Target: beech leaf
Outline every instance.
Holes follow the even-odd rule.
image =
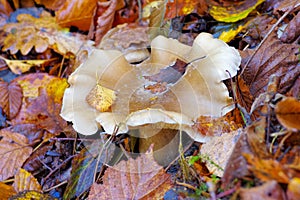
[[[22,101],[22,97],[23,97],[22,93],[22,89],[19,84],[15,81],[13,81],[10,83],[5,82],[0,80],[0,106],[5,114],[7,115],[9,119],[13,119],[18,113],[21,107]]]
[[[32,151],[32,148],[28,145],[28,141],[26,137],[20,134],[6,130],[2,129],[1,131],[0,129],[0,138],[1,136],[0,145],[0,181],[6,180],[6,179],[15,175],[18,169],[22,166],[25,161],[30,155]]]
[[[169,175],[164,171],[163,167],[159,166],[155,161],[153,157],[153,151],[151,146],[150,149],[144,154],[136,159],[129,158],[129,160],[125,161],[123,160],[113,167],[109,167],[102,178],[104,184],[93,184],[88,198],[89,200],[114,199],[162,199],[166,191],[168,191],[172,186],[171,180]]]

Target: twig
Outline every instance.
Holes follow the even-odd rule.
[[[176,181],[176,184],[182,186],[186,187],[195,191],[197,190],[197,188],[187,183],[180,182]]]
[[[288,11],[283,14],[285,15],[282,15],[279,19],[272,27],[268,32],[266,35],[254,51],[246,63],[240,74],[240,76],[242,75],[249,64],[253,58],[254,56],[260,48],[262,45],[267,39],[273,31],[283,20],[293,9],[293,7],[290,7]],[[256,77],[258,73],[258,71],[256,71],[255,75],[253,76],[253,80],[252,78],[250,85]]]
[[[62,185],[66,184],[67,182],[67,180],[64,181],[56,185],[54,185],[54,186],[43,191],[44,192],[50,192],[50,191],[59,187]]]

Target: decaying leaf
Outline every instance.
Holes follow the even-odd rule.
[[[38,182],[37,180],[32,174],[21,168],[20,168],[16,174],[15,176],[14,185],[13,183],[14,189],[18,192],[20,192],[28,190],[33,190],[37,191],[42,192],[41,186]]]
[[[258,95],[266,91],[266,87],[268,83],[269,77],[273,74],[278,77],[280,81],[277,92],[284,94],[293,88],[295,82],[300,75],[299,60],[299,44],[286,44],[280,41],[277,37],[275,33],[271,33],[271,34],[263,44],[257,51],[254,56],[246,67],[241,77],[245,80],[246,84],[249,86],[250,92],[255,99]],[[241,53],[243,58],[242,63],[243,67],[253,52],[253,50],[247,50],[242,52]]]
[[[28,144],[28,139],[24,136],[15,132],[13,132],[2,129],[1,131],[0,129],[0,138],[1,136],[0,145],[0,181],[6,180],[8,178],[14,176],[17,172],[18,169],[22,166],[24,162],[30,155],[32,151],[32,149]]]
[[[98,128],[97,121],[104,128],[107,133],[112,133],[116,125],[119,125],[119,133],[126,133],[129,128],[136,128],[148,124],[153,125],[161,123],[173,129],[177,129],[181,128],[197,141],[204,141],[209,139],[199,134],[192,127],[197,118],[202,115],[215,116],[220,116],[225,114],[233,108],[230,107],[231,99],[225,86],[221,81],[230,77],[226,71],[229,70],[232,76],[236,75],[238,67],[240,63],[240,57],[237,51],[222,41],[217,39],[213,39],[211,35],[207,33],[201,33],[195,40],[192,47],[182,44],[176,40],[159,36],[152,40],[151,47],[151,55],[149,59],[136,66],[129,64],[124,57],[121,52],[110,50],[94,50],[89,59],[78,68],[69,78],[70,87],[65,92],[63,106],[61,114],[65,120],[72,121],[75,130],[83,134],[92,134],[96,132]],[[144,88],[159,82],[149,80],[149,77],[156,74],[161,70],[166,68],[174,63],[178,59],[190,63],[181,77],[176,82],[168,83],[164,78],[161,82],[166,82],[166,90],[159,93],[154,93]],[[98,84],[114,91],[117,96],[111,107],[112,112],[100,112],[94,109],[87,103],[86,98],[91,90]],[[98,61],[101,56],[102,59]]]
[[[210,172],[220,177],[222,177],[224,172],[224,170],[227,164],[230,164],[231,160],[229,159],[241,133],[241,129],[237,129],[239,130],[228,133],[224,133],[220,136],[213,137],[211,140],[201,146],[200,153],[203,155],[208,157],[209,159],[206,163],[206,165]],[[219,168],[221,167],[222,169]]]
[[[290,43],[294,41],[299,37],[300,33],[300,14],[298,11],[298,13],[289,23],[283,33],[281,37],[280,38],[281,41],[288,43]],[[300,6],[300,3],[299,4]]]
[[[278,120],[281,124],[282,125],[288,129],[293,130],[297,129],[300,130],[300,102],[295,98],[291,97],[287,97],[287,98],[283,100],[276,104],[275,110],[276,116]]]
[[[285,194],[282,188],[277,182],[273,180],[274,181],[269,181],[260,186],[255,187],[247,189],[242,188],[240,191],[239,196],[240,194],[241,199],[246,200],[255,200],[259,199],[270,200],[286,200]]]
[[[65,89],[68,85],[65,79],[55,77],[42,73],[37,73],[33,74],[30,74],[18,77],[14,81],[21,85],[23,92],[23,98],[22,105],[20,111],[16,117],[12,121],[12,125],[23,124],[36,124],[39,128],[43,128],[51,133],[58,133],[64,129],[67,125],[65,121],[59,116],[61,105],[62,98]]]
[[[60,9],[56,11],[56,19],[57,23],[64,27],[76,26],[77,27],[81,30],[88,31],[90,28],[90,26],[93,22],[93,18],[97,4],[97,0],[67,0],[66,2],[65,0],[63,5]]]
[[[149,37],[147,31],[148,31],[148,27],[137,26],[136,24],[123,24],[116,27],[110,30],[106,33],[102,39],[100,45],[99,43],[98,48],[106,50],[111,50],[115,49],[121,51],[124,55],[128,62],[133,63],[140,62],[146,59],[150,55],[147,48],[150,44]]]
[[[10,198],[12,200],[33,200],[37,199],[42,200],[56,200],[58,199],[51,196],[48,194],[44,194],[40,192],[36,191],[24,191],[22,192],[21,192],[15,195]]]
[[[0,108],[1,106],[3,112],[7,115],[9,119],[13,119],[18,113],[21,107],[23,94],[22,96],[22,90],[20,86],[17,82],[14,81],[10,83],[5,82],[0,80]]]
[[[113,154],[115,145],[113,145],[108,149],[101,149],[105,147],[104,146],[102,140],[97,140],[88,146],[90,148],[81,150],[79,154],[73,159],[72,164],[72,170],[70,179],[64,193],[64,199],[71,199],[75,197],[78,197],[89,188],[93,183],[95,170],[100,171],[103,164],[109,162]],[[102,156],[98,157],[98,154],[102,152]]]
[[[172,186],[171,180],[169,175],[165,172],[163,168],[156,163],[153,157],[153,151],[151,146],[149,151],[144,154],[136,159],[128,158],[130,159],[126,161],[122,161],[113,167],[109,167],[102,178],[104,184],[93,184],[88,198],[90,200],[113,199],[162,199],[165,192],[169,190]]]
[[[208,4],[212,6],[209,8],[209,12],[212,17],[218,21],[227,22],[234,22],[238,21],[247,17],[249,13],[253,11],[259,5],[265,1],[263,0],[254,0],[256,1],[250,0],[246,0],[242,1],[234,2],[228,0],[224,0],[220,1],[210,0]]]

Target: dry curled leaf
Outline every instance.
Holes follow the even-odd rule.
[[[22,89],[19,84],[15,81],[8,83],[0,80],[0,106],[5,114],[7,115],[9,119],[13,119],[18,113],[21,107],[23,94],[22,93]]]
[[[287,97],[287,98],[283,100],[276,104],[275,110],[276,116],[281,125],[282,125],[288,129],[293,130],[300,130],[300,102],[295,98],[291,97]]]
[[[2,129],[1,131],[0,129],[0,139],[1,137],[0,144],[0,181],[6,180],[6,179],[15,175],[18,169],[22,166],[24,162],[30,155],[32,151],[32,149],[29,145],[28,143],[28,139],[24,136],[18,133]]]
[[[62,26],[65,27],[75,26],[79,28],[81,30],[88,31],[90,28],[90,26],[93,22],[93,18],[97,4],[97,0],[67,0],[59,10],[55,12],[56,16],[56,22]]]
[[[28,190],[32,190],[42,192],[42,190],[41,186],[38,182],[37,180],[32,174],[21,168],[20,168],[17,173],[16,172],[15,179],[13,185],[15,190],[18,192],[20,192]]]
[[[102,178],[104,184],[93,184],[88,198],[89,200],[114,199],[162,199],[166,191],[168,191],[172,186],[171,180],[169,175],[164,171],[163,167],[159,166],[155,161],[153,157],[153,151],[151,146],[147,152],[136,159],[129,158],[129,160],[119,162],[116,166],[108,168]]]

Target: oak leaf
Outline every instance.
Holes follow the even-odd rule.
[[[15,175],[18,169],[22,166],[25,161],[30,155],[32,151],[32,149],[29,145],[28,143],[28,139],[24,136],[18,133],[9,131],[3,129],[1,130],[0,131],[0,138],[1,136],[0,145],[0,181],[6,180],[6,179]]]
[[[172,186],[170,175],[166,174],[163,168],[156,163],[153,157],[153,151],[151,146],[150,149],[144,154],[136,159],[129,158],[129,160],[119,162],[116,166],[108,168],[102,178],[104,184],[93,184],[88,198],[89,200],[104,199],[162,199],[165,192],[169,190]]]

